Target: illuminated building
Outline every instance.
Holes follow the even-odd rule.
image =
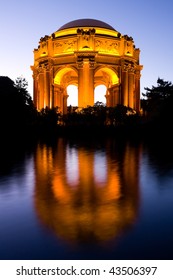
[[[34,50],[34,64],[31,68],[33,72],[34,86],[34,103],[37,109],[39,110],[47,106],[51,108],[57,106],[62,113],[67,113],[67,97],[68,99],[67,88],[70,85],[76,85],[78,89],[78,107],[80,108],[94,105],[94,90],[99,85],[105,85],[107,89],[105,93],[106,101],[106,106],[111,107],[120,104],[130,107],[138,111],[140,110],[140,74],[142,67],[139,62],[140,50],[134,46],[133,38],[126,35],[122,35],[107,23],[93,19],[78,19],[65,24],[52,34],[41,38],[39,42],[38,48]]]

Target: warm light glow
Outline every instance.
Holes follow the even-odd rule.
[[[97,78],[104,81],[105,79],[105,78],[110,81],[111,85],[114,85],[119,83],[119,79],[116,73],[110,68],[106,67],[104,67],[100,68],[97,72],[96,70],[95,77]],[[107,75],[107,79],[106,77]]]
[[[98,185],[102,187],[103,186],[105,186],[108,174],[107,173],[107,159],[105,155],[105,153],[104,153],[98,152],[100,153],[96,153],[94,157],[94,167],[93,165],[94,171],[94,175],[95,181]]]
[[[61,83],[61,79],[62,81],[63,76],[69,72],[73,71],[72,68],[68,67],[64,67],[66,68],[61,69],[56,75],[54,79],[54,83],[60,85]]]
[[[40,220],[53,230],[59,237],[76,242],[80,240],[89,239],[92,235],[95,240],[109,240],[116,237],[130,225],[133,224],[137,212],[138,200],[138,161],[136,155],[136,149],[126,149],[120,165],[119,161],[113,161],[111,155],[97,149],[94,153],[81,147],[76,148],[70,145],[64,149],[64,140],[58,140],[57,153],[53,154],[50,148],[38,146],[37,156],[35,162],[36,177],[35,182],[35,206]],[[48,165],[44,165],[47,161]]]
[[[140,73],[142,67],[139,63],[139,58],[140,50],[135,48],[133,40],[127,35],[122,35],[111,27],[106,28],[104,24],[99,26],[95,27],[92,20],[86,21],[90,26],[82,26],[78,25],[58,30],[50,36],[46,36],[40,39],[39,48],[34,50],[34,66],[32,67],[34,80],[34,104],[39,111],[44,107],[58,107],[60,112],[65,115],[68,111],[67,106],[73,106],[81,108],[85,108],[88,106],[93,106],[97,101],[102,102],[108,107],[113,107],[119,104],[130,107],[138,112],[140,108]],[[96,86],[104,85],[107,90],[96,89]],[[77,86],[77,89],[68,88],[69,85]]]
[[[67,106],[78,106],[78,90],[77,86],[73,85],[69,85],[67,88],[68,99],[67,100]]]
[[[117,37],[119,33],[116,31],[103,28],[94,27],[93,25],[93,27],[89,26],[90,27],[81,27],[85,30],[87,30],[93,28],[95,29],[95,33],[97,34],[108,35],[113,37]],[[78,34],[77,33],[77,29],[76,27],[74,28],[70,28],[62,30],[57,31],[55,32],[55,36],[56,38],[65,36],[70,35]]]
[[[77,149],[68,147],[67,149],[66,158],[66,171],[67,183],[70,185],[68,186],[76,187],[79,183],[79,173],[78,158],[78,154]]]

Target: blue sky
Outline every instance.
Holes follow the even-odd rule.
[[[50,35],[60,27],[70,21],[81,18],[92,18],[104,21],[111,25],[118,31],[124,35],[127,34],[133,37],[136,47],[141,49],[140,62],[144,67],[141,73],[141,92],[144,92],[144,87],[155,85],[158,77],[173,82],[173,0],[167,0],[164,1],[148,0],[143,1],[131,0],[118,1],[114,0],[88,0],[84,1],[76,0],[64,0],[66,1],[51,0],[47,1],[43,0],[33,0],[27,1],[23,0],[7,0],[1,2],[0,7],[0,75],[9,77],[13,80],[22,75],[29,82],[28,90],[31,95],[33,94],[32,89],[33,80],[30,65],[33,65],[33,51],[38,45],[39,39],[45,35]]]

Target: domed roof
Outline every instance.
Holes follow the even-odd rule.
[[[58,31],[70,28],[81,27],[98,27],[102,28],[109,29],[116,31],[112,26],[104,22],[99,20],[86,18],[87,19],[79,19],[71,21],[65,24],[58,29]]]

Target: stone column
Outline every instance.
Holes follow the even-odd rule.
[[[33,75],[33,81],[34,79],[33,86],[33,101],[36,108],[38,109],[38,76],[35,72]]]
[[[78,107],[82,107],[93,106],[94,104],[94,74],[93,65],[89,58],[83,58],[82,63],[78,64],[79,71],[78,74]]]
[[[64,89],[63,100],[63,114],[67,114],[67,99],[69,95],[67,95],[67,91],[65,90]]]
[[[49,71],[46,67],[44,75],[44,107],[50,107],[50,85],[49,87],[50,82]]]
[[[140,72],[137,72],[135,75],[135,85],[134,100],[134,108],[138,113],[140,110]]]
[[[108,104],[110,104],[106,106],[113,107],[114,105],[114,89],[112,87],[108,89],[108,100],[109,98]]]
[[[128,83],[128,98],[129,96],[128,100],[129,98],[128,106],[134,109],[134,76],[133,69],[130,69],[128,77],[129,82]]]
[[[54,100],[55,88],[53,84],[51,84],[50,87],[50,97],[49,104],[50,108],[53,108],[54,106]]]
[[[40,109],[44,108],[44,75],[43,71],[44,70],[40,71],[39,76],[39,87],[38,102],[38,110],[42,110]]]
[[[58,107],[60,112],[63,113],[64,107],[64,102],[63,97],[64,99],[63,94],[63,90],[60,86],[56,85],[55,87],[54,85],[54,94],[53,103],[53,107]]]
[[[110,104],[110,94],[109,89],[107,89],[105,97],[106,99],[106,106],[108,107],[112,106]]]
[[[49,107],[52,108],[54,107],[54,69],[52,65],[50,63],[49,65],[49,70],[50,68],[49,73]]]
[[[128,106],[128,73],[126,65],[123,66],[122,75],[122,81],[121,79],[122,87],[122,97],[121,104],[125,106]]]
[[[113,88],[114,92],[114,106],[117,106],[115,105],[120,104],[120,93],[119,86],[118,85],[114,86],[114,90]]]
[[[56,90],[54,90],[54,107],[59,107],[58,104],[58,91]]]

